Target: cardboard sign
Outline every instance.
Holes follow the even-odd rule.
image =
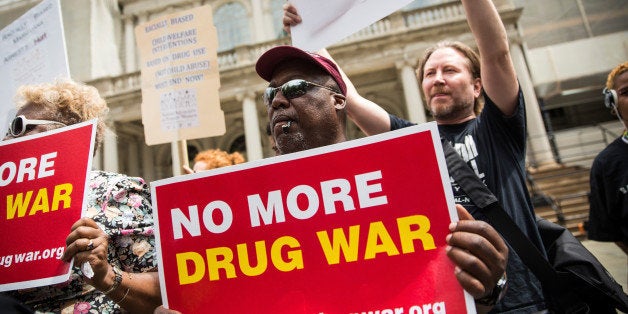
[[[70,76],[59,0],[44,0],[0,31],[0,74],[0,98],[6,101],[0,102],[0,131],[5,132],[8,127],[9,119],[13,118],[14,104],[10,101],[14,96],[17,89],[20,85],[45,83],[60,78],[69,78]]]
[[[34,135],[0,142],[0,240],[0,291],[4,291],[42,286],[60,283],[68,280],[71,270],[71,263],[66,263],[60,260],[65,248],[65,241],[73,224],[81,217],[93,152],[96,124],[96,120]]]
[[[157,229],[156,233],[162,298],[166,307],[188,313],[378,313],[459,313],[475,311],[473,300],[461,287],[454,276],[454,265],[446,256],[446,239],[450,222],[457,219],[447,171],[435,122],[325,147],[151,183]]]
[[[151,145],[190,139],[221,135],[226,131],[224,113],[221,109],[218,91],[220,86],[217,52],[217,33],[212,21],[212,11],[210,6],[204,5],[193,9],[170,14],[137,26],[135,30],[138,47],[142,61],[141,71],[142,91],[142,120],[144,125],[146,144]]]

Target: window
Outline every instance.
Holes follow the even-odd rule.
[[[243,154],[246,154],[246,146],[245,137],[243,136],[239,136],[232,142],[229,148],[228,152],[230,153],[239,152]]]
[[[241,4],[237,2],[230,2],[219,7],[214,14],[215,25],[217,29],[219,46],[219,51],[223,51],[231,49],[238,45],[250,43],[251,37],[249,23],[246,8]]]

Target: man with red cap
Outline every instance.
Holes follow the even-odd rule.
[[[346,133],[346,97],[347,87],[335,63],[325,57],[307,52],[291,46],[280,46],[271,49],[261,56],[256,65],[256,71],[261,77],[270,83],[264,94],[264,101],[267,109],[271,132],[276,142],[278,154],[285,154],[342,142],[347,140]],[[477,300],[492,299],[492,305],[503,295],[501,290],[494,289],[504,274],[508,258],[508,248],[497,232],[485,222],[473,220],[472,216],[459,204],[457,208],[460,220],[450,227],[451,233],[446,240],[449,246],[448,257],[457,265],[455,274],[461,286]],[[475,302],[479,312],[486,312],[493,307],[485,302]]]

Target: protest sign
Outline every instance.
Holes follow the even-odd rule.
[[[65,248],[65,241],[73,224],[81,217],[93,152],[96,123],[94,119],[93,121],[77,124],[47,132],[0,142],[0,240],[0,291],[30,288],[60,283],[69,280],[71,264],[60,260]]]
[[[196,8],[167,15],[137,26],[135,32],[141,59],[142,103],[141,107],[146,143],[152,145],[182,140],[221,135],[226,131],[224,113],[221,109],[218,91],[220,85],[217,52],[217,33],[212,20],[211,6],[205,5]]]
[[[44,0],[0,31],[0,71],[1,75],[0,80],[0,99],[6,100],[0,103],[0,130],[5,131],[8,127],[8,119],[13,119],[12,111],[14,107],[12,101],[18,87],[27,84],[36,84],[53,81],[54,79],[70,77],[59,0]]]
[[[357,32],[409,4],[413,0],[389,0],[385,1],[373,0],[321,0],[317,1],[303,0],[292,0],[291,2],[297,10],[303,21],[299,24],[291,28],[292,45],[307,51],[314,52],[333,44]]]
[[[436,124],[429,123],[362,139],[204,172],[151,182],[155,218],[160,281],[164,306],[187,313],[205,312],[218,313],[365,313],[461,313],[475,310],[472,298],[461,287],[454,276],[454,265],[446,256],[446,239],[450,222],[457,219],[454,203]]]

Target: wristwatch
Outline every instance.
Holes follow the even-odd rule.
[[[507,288],[507,277],[505,272],[498,281],[490,294],[480,299],[475,300],[477,304],[487,306],[493,306],[502,299],[506,292]]]

